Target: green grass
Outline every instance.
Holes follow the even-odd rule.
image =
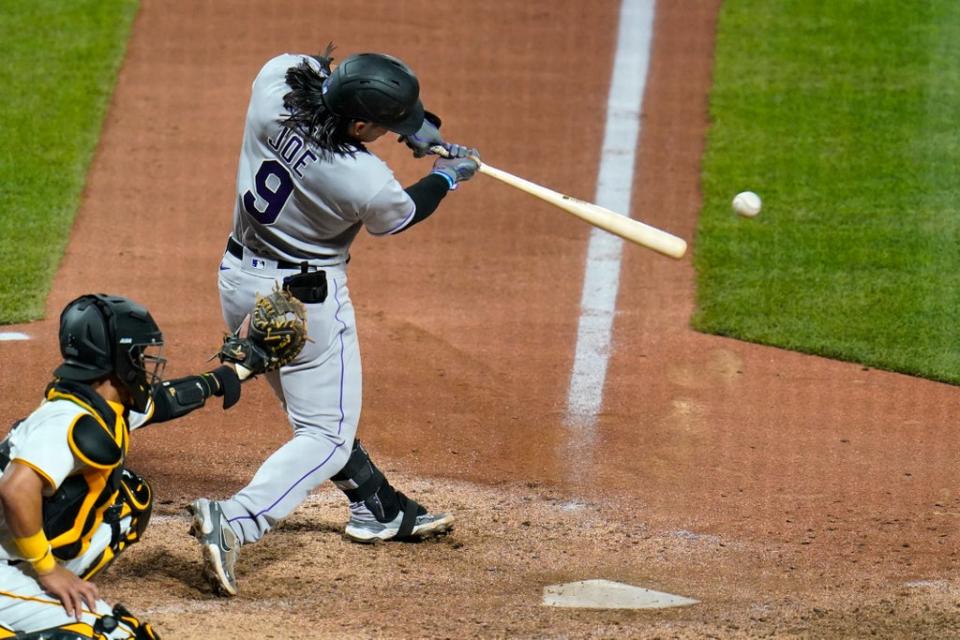
[[[692,324],[699,330],[960,384],[960,28],[960,3],[953,0],[727,0],[720,16],[710,113],[711,122],[703,168],[704,207],[698,228],[695,261],[698,276],[697,309]],[[731,212],[730,201],[736,192],[754,189],[764,198],[764,209],[756,219],[742,219]]]
[[[0,106],[0,312],[0,325],[41,318],[53,275],[61,259],[99,133],[138,3],[134,0],[5,0],[0,15],[0,41],[3,45],[0,85],[4,90]]]

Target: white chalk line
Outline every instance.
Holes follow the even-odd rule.
[[[623,0],[620,12],[616,51],[607,106],[605,130],[599,169],[595,202],[609,209],[629,215],[637,144],[640,130],[640,115],[651,50],[655,0]],[[621,266],[622,239],[594,228],[589,241],[574,362],[568,392],[565,420],[568,426],[591,430],[602,407]]]

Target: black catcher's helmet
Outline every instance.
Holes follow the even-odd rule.
[[[82,382],[91,382],[113,374],[119,382],[130,394],[133,400],[133,409],[142,412],[146,410],[152,385],[159,382],[166,361],[161,357],[163,338],[161,331],[147,310],[140,305],[124,297],[101,294],[88,294],[77,298],[68,304],[61,313],[59,339],[63,363],[54,371],[54,375],[64,379]]]
[[[348,57],[341,62],[324,82],[322,91],[323,101],[329,111],[342,118],[372,122],[401,135],[412,135],[421,127],[424,117],[424,109],[419,97],[419,82],[411,69],[400,60],[389,55],[376,53],[360,53]]]

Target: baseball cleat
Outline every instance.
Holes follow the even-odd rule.
[[[239,552],[239,540],[226,521],[218,504],[201,497],[189,505],[186,509],[194,516],[189,532],[201,543],[204,566],[204,576],[218,595],[235,596],[238,590],[235,574],[235,565]]]
[[[371,543],[393,539],[402,540],[420,540],[444,534],[448,532],[453,528],[454,518],[453,514],[441,513],[436,514],[424,513],[416,516],[413,522],[411,531],[407,535],[398,536],[403,522],[404,512],[400,511],[394,519],[388,522],[379,522],[362,502],[351,504],[351,517],[345,528],[345,535],[352,541],[360,543]]]

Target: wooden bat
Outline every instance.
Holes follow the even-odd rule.
[[[583,201],[547,188],[486,164],[474,157],[479,165],[478,171],[547,202],[588,223],[633,243],[649,248],[667,256],[678,259],[684,257],[688,244],[682,239],[662,230],[595,204]],[[430,148],[433,152],[444,157],[450,156],[444,147],[438,145]]]

